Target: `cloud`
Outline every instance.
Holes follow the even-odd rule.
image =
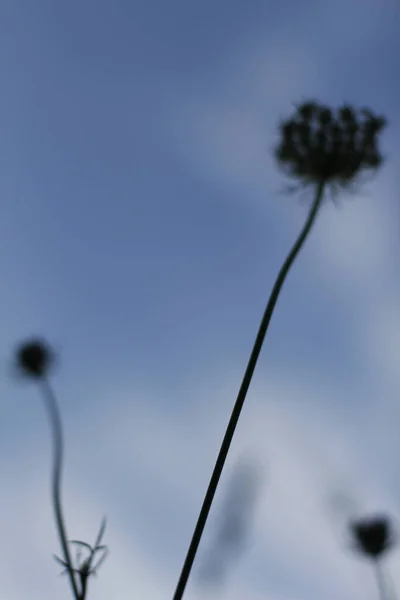
[[[341,517],[331,509],[331,496],[342,489],[356,499],[361,511],[380,508],[395,512],[398,496],[386,484],[386,465],[370,444],[369,433],[375,422],[375,409],[387,411],[387,400],[377,399],[374,410],[358,412],[351,389],[323,373],[314,373],[309,368],[288,364],[265,377],[260,371],[251,389],[236,436],[199,558],[204,555],[230,473],[239,456],[255,457],[264,470],[265,484],[258,505],[250,552],[229,576],[226,585],[219,593],[219,598],[312,598],[323,597],[363,598],[371,588],[372,581],[362,562],[344,553],[346,545]],[[83,411],[83,423],[69,433],[65,485],[65,505],[70,536],[91,541],[105,512],[109,521],[106,539],[112,551],[97,579],[92,582],[92,593],[101,600],[124,598],[132,594],[158,599],[170,597],[228,416],[236,388],[236,376],[225,371],[225,378],[200,384],[193,383],[194,403],[171,411],[172,399],[165,393],[164,408],[155,399],[160,393],[150,384],[138,390],[122,387],[103,391],[104,395],[97,398],[99,411],[92,416],[89,431]],[[52,563],[51,552],[58,549],[49,501],[48,460],[38,461],[38,468],[26,474],[26,458],[21,448],[3,469],[2,507],[7,518],[3,535],[11,542],[2,549],[1,575],[11,600],[26,596],[34,586],[38,599],[44,591],[51,597],[68,598],[69,592],[65,578],[57,578],[57,565]],[[194,577],[187,598],[198,598]],[[394,574],[399,562],[395,556],[391,566]],[[25,574],[23,579],[16,578],[18,568]],[[46,457],[39,446],[36,455]],[[363,383],[359,382],[359,393],[363,392]],[[397,441],[391,451],[398,451]]]
[[[396,221],[393,217],[392,199],[396,197],[395,184],[391,171],[386,171],[371,184],[361,187],[359,193],[348,197],[344,196],[338,208],[332,205],[325,207],[314,234],[320,249],[316,254],[327,275],[341,278],[343,294],[351,286],[353,293],[363,295],[368,287],[369,302],[379,302],[392,286],[391,275],[396,268],[396,258],[395,249],[398,230]]]
[[[243,455],[256,458],[264,468],[265,485],[259,502],[249,550],[229,577],[218,598],[231,600],[362,599],[375,597],[372,571],[346,551],[343,517],[332,505],[332,497],[341,490],[354,499],[360,512],[381,509],[397,515],[399,496],[397,477],[399,448],[397,403],[400,386],[397,367],[400,339],[396,246],[397,227],[391,202],[397,193],[393,172],[339,210],[326,205],[298,268],[321,294],[306,300],[309,313],[322,296],[329,297],[334,322],[325,324],[318,343],[329,345],[340,328],[352,352],[339,349],[325,370],[319,364],[320,346],[316,345],[313,356],[300,355],[282,366],[272,360],[267,366],[260,361],[195,568],[197,572],[216,521],[224,490],[237,459]],[[157,600],[171,597],[238,386],[237,367],[229,353],[219,361],[219,379],[205,381],[205,370],[192,371],[183,393],[157,380],[157,364],[152,364],[153,376],[139,387],[110,365],[110,372],[79,373],[86,383],[77,385],[78,397],[88,399],[66,409],[67,457],[64,490],[69,535],[92,541],[104,513],[109,517],[106,538],[112,552],[91,588],[91,598],[121,600],[135,596]],[[293,201],[276,202],[281,183],[275,171],[269,149],[274,140],[276,119],[291,109],[291,101],[312,93],[331,94],[334,77],[346,79],[345,63],[352,53],[362,53],[382,28],[382,4],[374,0],[362,5],[343,1],[322,7],[311,1],[303,15],[296,14],[286,25],[235,43],[227,61],[216,62],[206,82],[199,82],[166,119],[172,147],[188,167],[214,186],[221,186],[256,219],[271,217],[277,237],[294,237],[304,219],[305,207],[292,208]],[[0,589],[8,600],[70,598],[68,586],[50,555],[58,549],[49,496],[49,441],[47,427],[39,429],[31,410],[15,419],[15,444],[4,427],[1,494],[3,543],[0,548]],[[397,551],[388,563],[398,586],[400,559]],[[186,599],[202,597],[192,579]],[[348,355],[352,377],[340,378]],[[22,332],[22,323],[10,325],[7,334],[14,339],[16,326]],[[342,99],[342,89],[334,89],[334,97]],[[303,291],[294,285],[292,292],[295,298]],[[336,37],[341,42],[332,47],[327,43]],[[291,332],[281,343],[291,345]],[[112,320],[118,311],[110,305]],[[9,303],[16,311],[11,292]]]
[[[280,592],[289,597],[302,597],[303,589],[314,590],[315,597],[322,593],[327,597],[360,597],[371,585],[359,586],[358,576],[363,566],[344,554],[345,541],[340,520],[335,520],[330,506],[331,496],[342,487],[359,502],[360,511],[381,508],[393,510],[397,499],[382,489],[382,473],[370,469],[370,458],[374,451],[369,445],[368,428],[375,414],[362,413],[365,424],[355,410],[335,408],[336,397],[341,397],[344,406],[351,406],[353,399],[349,390],[317,377],[310,378],[308,371],[296,376],[288,364],[287,371],[276,373],[266,381],[261,380],[253,387],[239,427],[223,481],[224,486],[235,461],[241,455],[254,456],[265,467],[267,482],[257,515],[253,541],[254,551],[241,572],[240,584],[249,598],[263,590],[267,597],[274,594],[278,579]],[[165,581],[173,585],[173,574],[177,573],[187,545],[197,511],[216,453],[232,400],[232,384],[218,390],[211,383],[208,393],[204,387],[198,395],[201,407],[162,417],[149,400],[149,393],[140,406],[127,410],[125,402],[102,415],[95,428],[102,436],[103,443],[96,454],[102,466],[103,488],[114,486],[115,479],[121,480],[119,518],[122,524],[128,517],[131,524],[131,541],[127,541],[127,555],[137,552],[149,558],[148,573],[158,572],[161,564],[165,571]],[[221,490],[210,521],[209,533],[218,512],[218,505],[223,495]],[[228,583],[220,598],[228,597],[234,583]],[[200,556],[207,546],[208,532]],[[90,495],[97,497],[95,485]],[[154,524],[160,525],[158,532],[153,530]],[[117,505],[115,489],[113,506]],[[116,537],[112,545],[121,543]],[[132,579],[132,590],[137,588]],[[169,556],[163,555],[169,547]]]
[[[15,479],[2,495],[2,508],[4,516],[2,528],[3,541],[1,555],[2,561],[0,570],[2,585],[2,593],[12,600],[27,597],[34,598],[70,598],[69,584],[67,578],[57,576],[61,569],[52,558],[51,553],[60,554],[59,543],[55,533],[55,528],[49,500],[49,484],[47,474],[39,469],[16,484]],[[117,511],[111,517],[106,532],[106,541],[112,550],[109,556],[101,568],[98,577],[90,581],[90,593],[101,600],[124,598],[132,594],[157,599],[165,598],[166,594],[165,575],[162,563],[156,566],[141,546],[135,543],[134,531],[130,532],[125,523],[120,522]],[[100,499],[96,498],[96,494],[68,485],[65,495],[65,511],[68,531],[71,538],[82,539],[91,543],[96,535],[104,508]],[[157,570],[157,577],[153,577],[155,566]]]
[[[394,289],[392,294],[379,304],[379,310],[371,311],[370,315],[365,315],[366,326],[364,328],[364,334],[361,339],[365,349],[366,358],[375,366],[376,370],[381,372],[382,376],[382,386],[383,394],[393,398],[394,407],[397,403],[396,395],[400,387],[399,364],[400,340],[400,315],[399,311],[400,301],[400,290],[397,283],[397,290],[394,284]]]
[[[309,48],[273,36],[269,43],[252,41],[242,54],[238,51],[228,67],[214,90],[206,90],[203,96],[197,94],[183,99],[182,104],[167,122],[172,126],[170,134],[175,141],[176,148],[194,170],[207,174],[214,180],[248,195],[264,196],[271,173],[270,142],[275,134],[275,124],[276,114],[280,114],[291,105],[292,99],[300,97],[314,87],[317,76],[314,60]],[[267,115],[273,115],[273,123]],[[266,138],[266,131],[270,133]]]

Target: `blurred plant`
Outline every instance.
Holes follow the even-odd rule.
[[[254,462],[242,459],[235,465],[233,473],[228,485],[223,503],[219,512],[219,518],[217,522],[216,533],[200,574],[200,583],[213,584],[220,583],[226,573],[228,566],[243,553],[250,533],[251,523],[254,516],[256,501],[259,496],[261,484],[260,470]]]
[[[362,557],[371,561],[374,565],[378,588],[381,600],[389,600],[389,596],[382,567],[382,560],[388,551],[394,547],[396,540],[392,524],[389,518],[385,516],[375,516],[373,517],[357,519],[350,522],[349,526],[352,539],[352,546]]]
[[[84,542],[76,541],[69,542],[89,549],[89,556],[80,564],[80,553],[77,558],[78,567],[74,566],[69,549],[61,498],[61,479],[63,463],[63,439],[61,419],[56,397],[48,379],[49,374],[54,362],[54,356],[52,350],[44,340],[37,338],[22,342],[16,349],[16,366],[20,374],[35,381],[39,386],[49,418],[53,439],[52,501],[57,529],[64,558],[54,557],[65,567],[65,571],[68,575],[75,600],[85,600],[87,591],[87,583],[89,576],[94,574],[105,558],[108,548],[99,545],[104,533],[106,521],[103,520],[94,548]],[[93,563],[94,557],[99,552],[103,552],[102,556],[94,567]]]
[[[221,446],[173,597],[174,600],[181,600],[184,593],[231,443],[254,372],[275,306],[282,288],[290,269],[303,246],[316,220],[326,190],[331,191],[334,196],[341,190],[350,190],[356,181],[367,172],[373,173],[382,163],[382,157],[378,148],[378,136],[386,124],[385,118],[376,116],[368,109],[357,111],[351,106],[343,105],[336,111],[314,101],[308,101],[297,106],[293,115],[280,124],[280,138],[274,152],[277,164],[288,177],[297,181],[301,187],[313,187],[314,198],[304,225],[279,271],[266,306],[242,381]]]

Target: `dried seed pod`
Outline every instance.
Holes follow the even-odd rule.
[[[27,341],[19,345],[16,352],[16,363],[18,369],[24,376],[39,379],[47,375],[54,361],[53,353],[49,345],[42,339],[35,338]]]
[[[395,542],[395,537],[390,519],[384,515],[371,518],[364,518],[356,520],[350,523],[350,529],[357,551],[364,555],[365,557],[376,560],[393,547]]]

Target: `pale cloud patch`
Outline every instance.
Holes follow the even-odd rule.
[[[72,598],[67,577],[58,575],[62,569],[52,558],[52,553],[60,555],[59,542],[55,532],[52,510],[49,499],[49,483],[47,473],[43,470],[28,474],[22,465],[18,465],[23,477],[18,481],[11,475],[8,479],[3,473],[3,485],[8,481],[12,484],[5,486],[2,495],[2,510],[3,514],[1,560],[1,593],[10,600],[19,600],[26,597],[45,600],[56,597],[65,600]],[[118,502],[114,502],[104,540],[111,550],[97,577],[90,581],[90,594],[100,600],[119,600],[136,595],[140,597],[157,599],[167,598],[170,583],[162,563],[156,564],[140,544],[136,542],[135,529],[118,517]],[[69,480],[64,505],[69,538],[81,539],[92,544],[97,533],[104,508],[102,501],[93,489],[88,491],[72,485]]]
[[[340,278],[343,285],[342,292],[352,290],[352,293],[364,294],[367,286],[369,290],[369,301],[374,302],[381,300],[391,286],[396,262],[396,252],[398,229],[397,223],[393,216],[391,201],[396,195],[392,173],[388,172],[384,178],[379,175],[374,182],[360,187],[359,193],[342,197],[337,207],[330,203],[323,209],[314,234],[320,249],[316,254],[320,259],[326,273]]]
[[[213,90],[205,90],[204,95],[187,96],[168,122],[175,147],[192,169],[211,178],[215,183],[224,185],[245,194],[246,200],[265,200],[269,182],[273,173],[270,147],[276,132],[276,115],[283,115],[292,107],[292,100],[308,94],[315,86],[318,76],[315,58],[305,42],[293,40],[289,43],[277,35],[271,35],[268,40],[246,41],[224,67],[223,74]]]
[[[332,495],[341,488],[355,498],[361,511],[374,509],[395,510],[397,498],[385,490],[385,461],[379,462],[379,435],[376,441],[377,448],[370,447],[368,435],[374,424],[374,410],[357,412],[352,405],[354,391],[316,377],[309,381],[306,372],[301,377],[290,375],[290,365],[286,373],[275,373],[269,383],[260,382],[252,389],[234,443],[223,482],[223,486],[237,458],[244,455],[255,457],[265,468],[266,485],[258,508],[254,536],[254,560],[258,565],[265,559],[265,594],[272,593],[268,586],[268,567],[286,571],[288,584],[282,594],[293,595],[304,586],[314,591],[314,598],[323,592],[329,597],[362,597],[371,587],[371,581],[360,584],[359,575],[364,565],[344,555],[345,543],[343,524],[335,520],[330,504]],[[163,510],[168,524],[162,535],[174,536],[173,548],[184,553],[191,531],[191,519],[194,518],[213,464],[222,432],[227,420],[233,396],[229,384],[224,392],[204,394],[201,410],[160,419],[159,411],[137,406],[135,410],[106,416],[111,439],[119,439],[112,452],[106,441],[109,469],[131,470],[133,496],[135,475],[140,468],[146,475],[142,482],[150,495],[163,498],[167,503]],[[249,598],[254,588],[247,580],[248,575],[243,571],[242,585],[247,582]],[[218,512],[221,492],[210,520],[210,529]],[[338,396],[349,411],[334,408]],[[150,519],[143,505],[143,519]],[[199,556],[207,546],[208,533]],[[172,562],[179,566],[179,557],[175,556]],[[254,568],[246,559],[246,570]],[[364,393],[360,382],[359,394]]]
[[[379,305],[379,309],[366,316],[366,325],[364,329],[364,334],[361,339],[364,345],[366,357],[375,368],[382,373],[382,382],[387,382],[383,389],[383,394],[394,396],[400,389],[399,359],[400,353],[400,290],[398,284],[397,287],[389,297]],[[397,400],[393,401],[397,404]]]
[[[355,498],[361,510],[380,509],[396,512],[398,498],[385,484],[385,462],[379,462],[379,438],[374,449],[369,443],[368,433],[374,425],[375,410],[359,413],[352,404],[355,391],[329,377],[286,366],[266,379],[259,374],[251,390],[237,433],[199,560],[205,551],[226,483],[239,456],[254,457],[262,468],[264,483],[257,507],[252,535],[252,549],[218,595],[222,598],[320,598],[373,598],[373,581],[362,562],[344,554],[345,540],[341,519],[331,508],[331,496],[340,488]],[[197,402],[172,412],[155,405],[152,388],[136,390],[112,389],[113,406],[107,400],[108,390],[98,399],[99,413],[92,418],[90,435],[82,436],[78,428],[74,439],[70,439],[65,487],[65,504],[70,536],[90,541],[95,535],[104,512],[109,517],[106,539],[112,551],[97,580],[92,581],[92,594],[100,600],[125,598],[135,594],[156,599],[170,598],[236,391],[236,377],[231,376],[226,383],[214,381],[198,386],[193,382]],[[4,533],[10,544],[2,549],[2,564],[7,566],[3,580],[12,600],[27,597],[31,586],[37,590],[37,598],[70,598],[66,580],[57,577],[57,566],[51,561],[51,552],[58,549],[49,499],[48,464],[18,480],[14,473],[24,473],[24,458],[21,452],[11,460],[3,478],[2,504],[7,517]],[[147,539],[160,512],[165,523],[151,544]],[[285,573],[285,580],[279,589],[269,581],[277,571]],[[200,597],[193,580],[187,599]],[[16,573],[9,565],[24,572],[24,580],[16,580]],[[385,412],[388,406],[377,399],[376,407]],[[87,457],[83,451],[96,446],[96,452]],[[391,565],[394,574],[399,562],[394,556]],[[165,407],[172,405],[168,395],[164,399]],[[341,408],[334,405],[339,396],[342,401]],[[363,384],[359,382],[358,394],[363,394]],[[392,451],[400,450],[397,441]],[[152,512],[157,503],[158,514]]]

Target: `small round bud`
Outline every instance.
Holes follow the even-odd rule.
[[[357,549],[359,552],[369,558],[376,560],[384,553],[394,546],[394,536],[390,520],[384,516],[376,516],[378,517],[360,519],[353,521],[350,525],[351,532]]]
[[[46,342],[40,339],[31,339],[19,345],[16,352],[16,360],[18,369],[24,376],[38,379],[46,376],[53,362],[53,354],[51,349]]]

